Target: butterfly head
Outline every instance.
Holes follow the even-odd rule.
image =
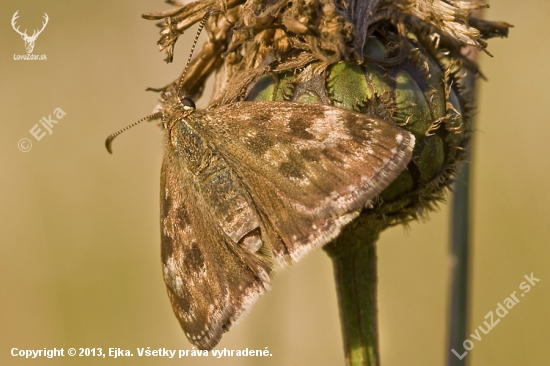
[[[161,96],[160,103],[154,111],[153,116],[160,117],[160,125],[162,129],[167,130],[171,129],[175,122],[192,114],[196,109],[195,103],[191,97],[181,93],[170,91],[166,91]]]

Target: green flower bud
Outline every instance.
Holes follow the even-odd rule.
[[[408,53],[400,59],[394,56],[398,37],[396,33],[381,32],[369,37],[364,48],[365,62],[361,64],[343,61],[329,65],[314,63],[299,71],[264,75],[258,78],[248,90],[246,99],[257,101],[287,101],[331,104],[341,108],[372,114],[395,123],[414,134],[416,140],[413,156],[408,166],[381,194],[369,211],[382,217],[386,226],[417,218],[424,208],[431,208],[433,202],[443,199],[444,188],[450,183],[458,162],[463,158],[462,150],[467,140],[466,132],[468,118],[463,113],[466,103],[461,90],[457,88],[460,81],[456,76],[460,70],[456,62],[447,56],[435,59],[436,50],[427,51],[414,34],[405,40]],[[325,85],[322,89],[310,87],[314,85]],[[311,70],[323,70],[313,74]]]

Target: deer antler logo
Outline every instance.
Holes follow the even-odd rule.
[[[23,32],[19,31],[19,27],[16,27],[16,20],[19,16],[18,15],[18,11],[16,11],[12,18],[11,24],[13,28],[17,33],[21,35],[25,43],[25,47],[28,53],[31,54],[34,48],[35,42],[39,34],[43,31],[46,26],[48,22],[49,18],[47,14],[44,15],[45,22],[43,22],[42,29],[38,30],[34,30],[33,34],[30,36],[27,35],[26,30]]]

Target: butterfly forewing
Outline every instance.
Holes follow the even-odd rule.
[[[337,236],[342,227],[357,217],[364,206],[385,188],[406,166],[411,156],[415,138],[411,134],[384,120],[330,106],[284,102],[240,102],[192,113],[167,116],[175,123],[169,124],[161,181],[161,221],[164,276],[174,310],[189,340],[200,348],[213,348],[222,335],[269,285],[275,261],[282,264],[297,260],[311,249],[325,244]]]
[[[375,117],[321,104],[305,104],[285,102],[240,102],[193,115],[189,121],[211,142],[243,183],[259,211],[278,233],[284,244],[285,248],[273,248],[275,256],[285,263],[289,258],[282,258],[288,253],[294,261],[314,247],[325,244],[337,235],[343,226],[352,220],[368,202],[389,185],[406,166],[411,156],[415,137],[391,123]]]

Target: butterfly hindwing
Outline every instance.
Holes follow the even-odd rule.
[[[161,181],[161,233],[162,255],[164,278],[173,309],[189,340],[202,349],[210,349],[218,343],[222,334],[256,298],[262,294],[268,286],[269,276],[272,267],[269,261],[251,253],[240,247],[224,232],[213,213],[211,203],[204,199],[199,179],[181,166],[175,151],[171,147],[167,147],[162,168]]]

